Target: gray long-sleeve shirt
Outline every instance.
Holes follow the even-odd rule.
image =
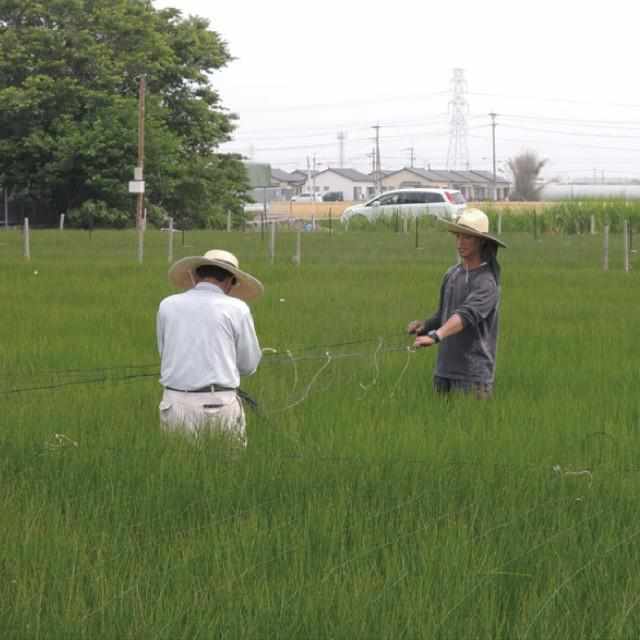
[[[441,286],[439,307],[435,314],[426,320],[421,335],[425,335],[428,331],[438,329],[454,314],[458,314],[463,321],[464,329],[459,333],[444,339],[440,345],[435,370],[436,376],[457,380],[490,384],[494,382],[498,328],[498,316],[500,297],[500,288],[489,266],[485,263],[479,267],[468,272],[461,264],[449,269],[445,275]]]

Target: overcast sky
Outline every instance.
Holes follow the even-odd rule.
[[[528,148],[549,160],[545,176],[640,177],[639,5],[628,0],[591,3],[568,0],[457,2],[371,2],[326,0],[322,2],[239,0],[156,0],[155,7],[177,6],[185,16],[193,14],[209,18],[212,28],[222,36],[236,60],[212,76],[212,84],[221,94],[224,106],[240,117],[234,141],[223,147],[288,171],[306,166],[307,157],[316,158],[318,168],[339,165],[338,131],[345,132],[344,166],[369,171],[375,124],[379,124],[382,168],[396,169],[409,165],[413,147],[416,167],[446,168],[449,144],[451,87],[454,67],[464,69],[467,88],[469,165],[475,169],[491,169],[491,132],[489,111],[498,113],[496,135],[498,169],[512,156]]]

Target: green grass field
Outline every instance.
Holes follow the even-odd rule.
[[[296,235],[279,235],[275,265],[259,233],[189,232],[175,235],[175,258],[227,247],[265,283],[267,295],[253,307],[261,346],[274,349],[244,386],[260,403],[262,415],[249,414],[249,448],[240,458],[215,439],[194,446],[159,431],[155,313],[160,299],[168,294],[166,233],[147,233],[144,266],[136,264],[136,238],[132,232],[34,231],[31,262],[24,261],[19,232],[0,232],[0,506],[0,638],[122,639],[409,638],[449,639],[636,638],[640,624],[640,462],[640,374],[638,272],[622,272],[622,237],[611,237],[610,272],[601,271],[601,236],[505,234],[510,248],[502,253],[503,291],[496,391],[493,401],[442,400],[430,390],[434,351],[408,352],[404,326],[434,309],[443,271],[456,259],[450,235],[425,227],[417,250],[413,234],[373,232],[303,234],[303,266],[292,265]]]

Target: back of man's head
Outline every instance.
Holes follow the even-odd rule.
[[[234,276],[230,272],[216,265],[203,265],[196,268],[195,273],[199,280],[209,279],[213,279],[219,282],[223,282],[227,279]]]

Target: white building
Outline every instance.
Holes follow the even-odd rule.
[[[310,180],[308,179],[304,187],[304,191],[313,192],[317,192],[321,194],[328,192],[337,192],[342,193],[342,199],[346,201],[358,201],[367,199],[375,195],[375,183],[371,176],[361,173],[357,170],[344,168],[329,168],[312,175]]]

